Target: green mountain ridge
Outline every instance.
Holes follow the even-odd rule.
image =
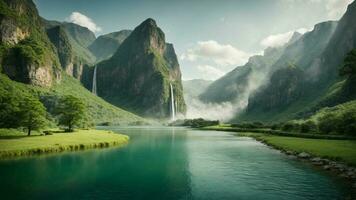
[[[125,39],[130,35],[132,31],[130,30],[122,30],[120,31],[111,33],[99,36],[94,42],[90,44],[89,49],[96,58],[96,61],[99,62],[103,60],[109,59],[116,51]]]
[[[181,80],[181,74],[178,61],[172,44],[166,44],[164,32],[158,27],[153,19],[147,19],[134,29],[134,31],[127,37],[113,56],[109,59],[97,64],[97,75],[98,95],[102,97],[113,104],[144,116],[159,117],[168,117],[170,114],[170,84],[172,84],[174,89],[176,110],[181,113],[185,113],[185,105]]]
[[[46,107],[49,115],[53,115],[53,110],[59,99],[65,95],[72,95],[82,100],[87,107],[89,113],[94,123],[110,122],[124,124],[133,123],[139,121],[145,121],[144,119],[108,103],[102,99],[90,93],[80,82],[83,77],[87,79],[89,67],[84,67],[83,63],[89,62],[81,58],[75,47],[76,44],[86,48],[95,40],[95,35],[87,29],[73,24],[45,21],[39,16],[35,4],[30,0],[0,0],[0,28],[1,32],[0,36],[1,40],[0,47],[0,63],[1,67],[0,72],[0,88],[4,91],[11,89],[12,92],[21,95],[17,98],[25,98],[21,94],[32,96],[39,99]],[[73,41],[77,42],[73,47]]]

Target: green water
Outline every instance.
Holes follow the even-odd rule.
[[[126,147],[66,153],[46,156],[36,156],[29,158],[4,161],[0,161],[0,199],[165,199],[256,199],[273,200],[280,199],[294,200],[299,199],[341,199],[346,193],[345,185],[306,164],[294,160],[249,138],[232,136],[230,132],[200,131],[178,128],[141,128],[107,127],[109,129],[127,134],[132,138]]]

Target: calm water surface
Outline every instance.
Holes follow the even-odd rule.
[[[67,153],[45,156],[37,156],[29,158],[5,161],[0,161],[0,185],[1,199],[173,199],[235,199],[286,199],[290,200],[303,199],[342,199],[346,192],[346,187],[340,182],[306,164],[292,160],[279,152],[249,138],[232,136],[229,132],[201,131],[178,128],[145,128],[105,127],[109,129],[127,134],[131,137],[130,143],[125,147]]]

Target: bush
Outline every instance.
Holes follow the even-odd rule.
[[[198,118],[196,119],[187,119],[182,123],[181,124],[179,122],[173,123],[171,124],[173,125],[177,125],[179,124],[182,126],[188,126],[194,128],[199,128],[209,126],[213,126],[218,125],[220,124],[218,120],[214,121],[208,120],[206,120],[202,118]]]
[[[246,122],[244,123],[237,124],[233,124],[230,126],[234,127],[246,129],[254,129],[267,127],[261,122]]]
[[[320,132],[328,134],[331,133],[337,133],[341,134],[356,135],[356,112],[352,111],[348,111],[339,115],[333,114],[327,114],[324,116],[319,118],[319,124],[318,124]]]
[[[319,132],[328,134],[330,133],[334,133],[338,132],[339,129],[340,131],[339,125],[340,127],[339,118],[336,114],[328,113],[330,114],[326,114],[323,116],[318,118],[318,126]]]
[[[317,131],[317,127],[316,123],[310,120],[309,120],[305,122],[303,122],[300,126],[300,132],[305,133],[315,132]]]
[[[300,125],[298,123],[292,122],[287,122],[283,124],[282,125],[282,130],[284,131],[288,131],[299,130]]]

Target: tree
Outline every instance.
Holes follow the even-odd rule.
[[[356,49],[354,49],[348,53],[345,58],[344,61],[343,65],[339,72],[340,75],[343,76],[355,76],[356,74]]]
[[[19,107],[20,101],[19,95],[11,90],[11,88],[9,89],[5,89],[1,87],[0,90],[0,128],[16,128],[20,126],[20,121],[18,120],[18,116],[20,109]]]
[[[74,126],[78,126],[82,123],[87,119],[86,114],[86,109],[84,103],[79,99],[71,95],[70,95],[62,97],[56,111],[57,116],[58,114],[59,125],[67,126],[67,127],[66,131],[71,132],[73,131]]]
[[[46,114],[46,110],[42,103],[37,99],[33,97],[27,96],[21,100],[20,104],[19,119],[21,126],[26,128],[28,131],[28,136],[30,136],[32,130],[38,130],[44,127],[46,123],[46,117],[45,119]]]

